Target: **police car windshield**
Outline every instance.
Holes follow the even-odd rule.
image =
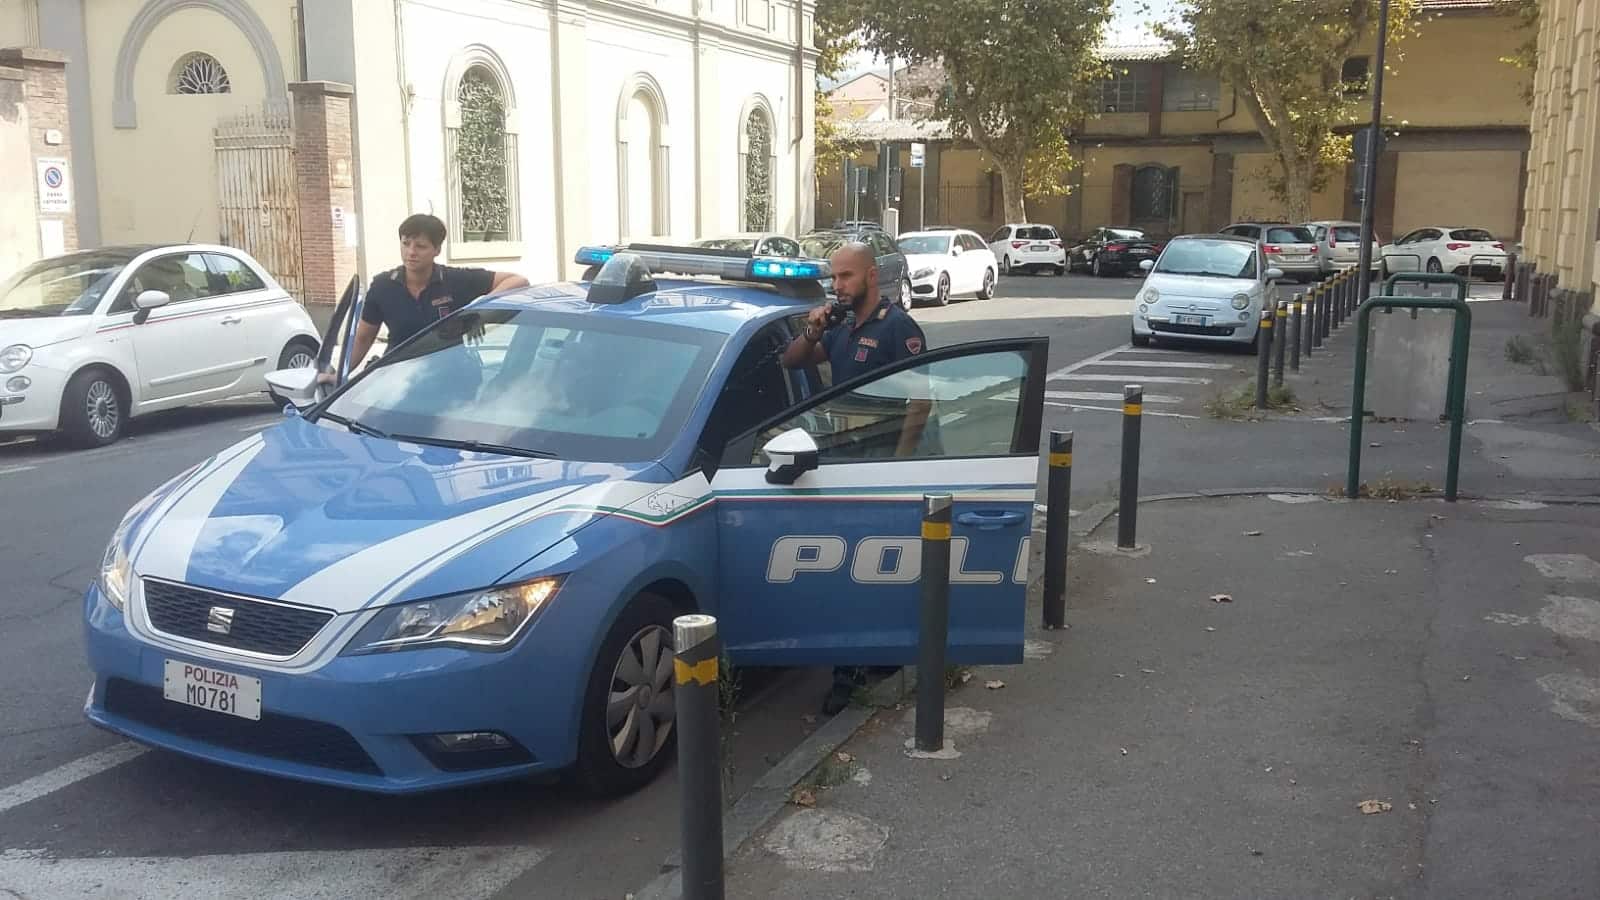
[[[442,321],[385,357],[384,363],[353,382],[327,405],[330,418],[358,421],[364,427],[426,443],[480,442],[569,460],[636,462],[659,458],[681,430],[726,336],[699,329],[572,313],[492,308],[462,312]]]

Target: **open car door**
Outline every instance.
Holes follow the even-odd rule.
[[[953,664],[1021,663],[1032,512],[1035,503],[1048,339],[1034,338],[966,344],[923,353],[822,392],[753,431],[732,440],[711,483],[716,498],[721,632],[734,662],[749,665],[914,665],[919,631],[922,494],[945,491],[954,495],[948,660]]]

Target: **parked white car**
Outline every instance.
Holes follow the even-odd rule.
[[[312,318],[255,260],[237,249],[214,245],[184,244],[107,247],[47,258],[27,266],[0,284],[0,434],[62,432],[79,446],[101,446],[117,440],[132,417],[171,408],[267,390],[265,375],[272,370],[313,366],[320,342]]]
[[[1387,278],[1390,273],[1423,270],[1435,273],[1450,273],[1469,277],[1480,276],[1496,281],[1503,277],[1506,258],[1504,244],[1485,229],[1472,227],[1429,226],[1413,230],[1396,241],[1381,248],[1380,277]]]
[[[1153,339],[1178,339],[1255,345],[1261,310],[1273,292],[1273,282],[1283,277],[1282,269],[1267,266],[1259,241],[1234,235],[1183,235],[1169,241],[1156,261],[1142,260],[1140,268],[1148,273],[1133,313],[1131,340],[1135,346],[1148,346]]]
[[[1327,275],[1359,265],[1361,223],[1344,220],[1324,220],[1304,223],[1303,227],[1311,230],[1317,242],[1322,275]],[[1380,262],[1382,241],[1375,233],[1372,238],[1369,265],[1371,271],[1377,271]]]
[[[1021,223],[1004,225],[990,236],[988,244],[999,264],[1001,274],[1008,275],[1016,271],[1050,269],[1059,275],[1066,271],[1066,250],[1056,229],[1049,225]]]
[[[930,299],[941,306],[947,305],[953,294],[970,294],[981,300],[993,297],[999,265],[993,252],[977,233],[963,229],[904,233],[895,239],[907,261],[915,299]]]

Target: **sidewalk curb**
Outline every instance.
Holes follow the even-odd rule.
[[[793,786],[840,746],[851,738],[878,711],[877,707],[850,706],[828,720],[774,766],[744,793],[724,817],[724,859],[731,857],[758,831],[777,815],[787,803]],[[662,865],[663,872],[632,896],[637,900],[678,900],[682,897],[680,864],[681,850],[673,852]],[[897,674],[884,682],[901,679]]]

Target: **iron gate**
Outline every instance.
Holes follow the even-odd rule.
[[[287,111],[250,111],[220,121],[214,131],[218,179],[219,227],[221,243],[246,251],[271,273],[296,300],[304,303],[299,219],[292,121]]]

